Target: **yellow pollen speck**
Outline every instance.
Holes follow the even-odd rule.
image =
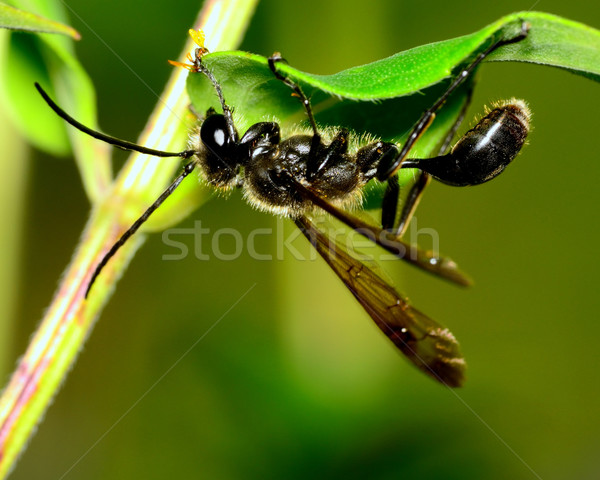
[[[204,31],[200,29],[199,30],[189,29],[189,34],[192,39],[200,48],[204,48],[205,36],[205,35]]]

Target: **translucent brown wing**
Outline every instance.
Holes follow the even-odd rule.
[[[382,331],[412,363],[429,376],[450,387],[462,386],[464,379],[465,362],[460,351],[458,343],[450,331],[414,308],[386,281],[369,267],[350,255],[344,246],[332,239],[320,230],[306,217],[302,216],[294,221],[310,242],[352,293]]]
[[[351,228],[399,258],[411,264],[428,272],[462,286],[470,286],[472,282],[469,277],[460,270],[454,261],[448,258],[441,257],[434,252],[421,250],[418,246],[406,243],[398,236],[377,226],[370,224],[355,216],[337,207],[323,198],[309,186],[298,182],[294,182],[295,189],[305,198]]]

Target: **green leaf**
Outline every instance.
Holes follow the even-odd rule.
[[[489,57],[489,61],[517,61],[558,67],[589,78],[596,81],[600,81],[600,31],[583,24],[556,16],[544,13],[522,14],[532,26],[529,36],[525,41],[514,44],[495,52]]]
[[[17,9],[0,2],[0,28],[5,28],[9,29],[45,33],[52,33],[66,35],[71,37],[76,40],[80,40],[80,35],[76,30],[69,26],[22,10]]]
[[[287,65],[280,65],[279,68],[308,91],[318,90],[347,99],[360,100],[379,100],[412,94],[437,83],[450,76],[454,69],[501,37],[515,36],[523,21],[530,24],[529,36],[524,40],[498,49],[487,59],[495,61],[521,61],[559,67],[597,79],[600,74],[600,32],[588,26],[552,15],[538,12],[522,12],[507,16],[472,34],[453,39],[421,46],[366,65],[354,67],[332,75],[314,75],[299,71]],[[243,52],[219,52],[205,56],[205,64],[217,72],[228,71],[223,83],[234,83],[252,88],[254,93],[272,76],[267,67],[266,58]],[[194,81],[189,88],[193,104],[200,100],[194,90]],[[259,103],[255,101],[248,106]],[[247,97],[252,98],[249,91]]]
[[[528,36],[524,40],[501,47],[488,58],[495,61],[523,61],[555,66],[598,80],[600,72],[600,32],[582,24],[544,13],[522,12],[506,16],[474,33],[453,39],[421,46],[366,65],[351,68],[332,75],[315,75],[299,71],[285,64],[277,65],[282,72],[300,85],[311,101],[316,120],[321,127],[346,127],[361,135],[364,143],[373,136],[401,144],[413,125],[424,111],[443,93],[453,72],[473,59],[476,55],[501,38],[513,38],[520,33],[523,21],[530,25]],[[265,57],[243,52],[218,52],[204,56],[203,61],[222,85],[225,97],[237,114],[236,125],[242,133],[255,122],[267,120],[277,121],[288,136],[302,121],[306,126],[306,115],[298,99],[292,96],[289,88],[273,76]],[[456,120],[467,96],[468,84],[447,101],[433,124],[411,152],[411,156],[432,156]],[[210,107],[221,110],[213,88],[203,74],[189,74],[188,79],[188,93],[196,111],[203,112]],[[411,183],[413,175],[410,171],[401,171],[400,184]]]
[[[18,32],[0,32],[0,67],[2,71],[0,78],[0,96],[12,120],[26,138],[38,148],[56,155],[63,155],[69,152],[72,145],[86,191],[91,199],[98,198],[111,182],[111,174],[108,149],[91,138],[74,132],[49,108],[37,93],[33,85],[37,80],[63,108],[83,123],[95,129],[96,121],[95,93],[91,81],[74,54],[74,47],[72,39],[64,36]],[[65,16],[60,2],[35,0],[26,4],[36,4],[32,7],[42,15],[64,21]]]
[[[428,104],[413,98],[398,99],[418,93],[429,102],[443,90],[429,88],[447,79],[458,66],[463,65],[495,40],[516,35],[523,21],[530,23],[529,35],[525,40],[502,47],[489,57],[495,61],[522,61],[561,67],[597,80],[600,73],[600,32],[582,24],[540,12],[522,12],[507,16],[472,34],[445,41],[424,45],[363,66],[354,67],[332,75],[315,75],[302,72],[282,63],[277,67],[300,85],[309,97],[319,121],[325,124],[351,127],[358,132],[368,132],[396,141],[401,140],[407,124],[394,120],[405,116],[405,103]],[[276,80],[268,69],[266,57],[242,52],[218,52],[204,57],[204,62],[222,83],[227,100],[243,117],[241,123],[244,128],[256,121],[273,115],[278,121],[291,124],[303,120],[303,111],[297,99],[291,98],[289,89]],[[188,92],[196,110],[201,112],[209,106],[218,107],[211,85],[201,74],[191,74],[188,80]],[[356,100],[371,101],[357,104]],[[413,122],[419,117],[412,116]]]

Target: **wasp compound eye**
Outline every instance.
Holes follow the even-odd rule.
[[[225,118],[223,115],[216,114],[208,117],[206,119],[203,123],[200,130],[200,137],[203,144],[214,154],[219,156],[226,155],[228,150],[233,143],[230,138],[228,138],[227,126]]]
[[[207,117],[200,129],[200,138],[201,142],[206,149],[205,154],[199,155],[199,161],[203,168],[207,180],[212,184],[225,187],[229,185],[236,176],[239,165],[244,164],[244,157],[239,155],[237,141],[230,136],[226,119],[224,115],[216,114]]]

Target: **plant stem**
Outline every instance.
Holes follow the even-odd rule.
[[[6,478],[64,379],[120,276],[136,250],[144,241],[143,235],[136,234],[108,264],[86,300],[84,296],[88,282],[95,267],[106,252],[168,182],[180,162],[153,159],[133,153],[106,196],[95,206],[80,239],[80,243],[48,310],[3,394],[0,400],[0,478]],[[177,119],[185,117],[189,101],[185,92],[186,70],[176,68],[140,139],[140,143],[156,149],[168,149],[173,143],[180,146],[185,142],[186,132],[185,125]],[[209,48],[217,50],[233,49],[239,44],[258,0],[210,0],[205,3],[194,26],[207,32]],[[189,40],[180,61],[194,47]]]

